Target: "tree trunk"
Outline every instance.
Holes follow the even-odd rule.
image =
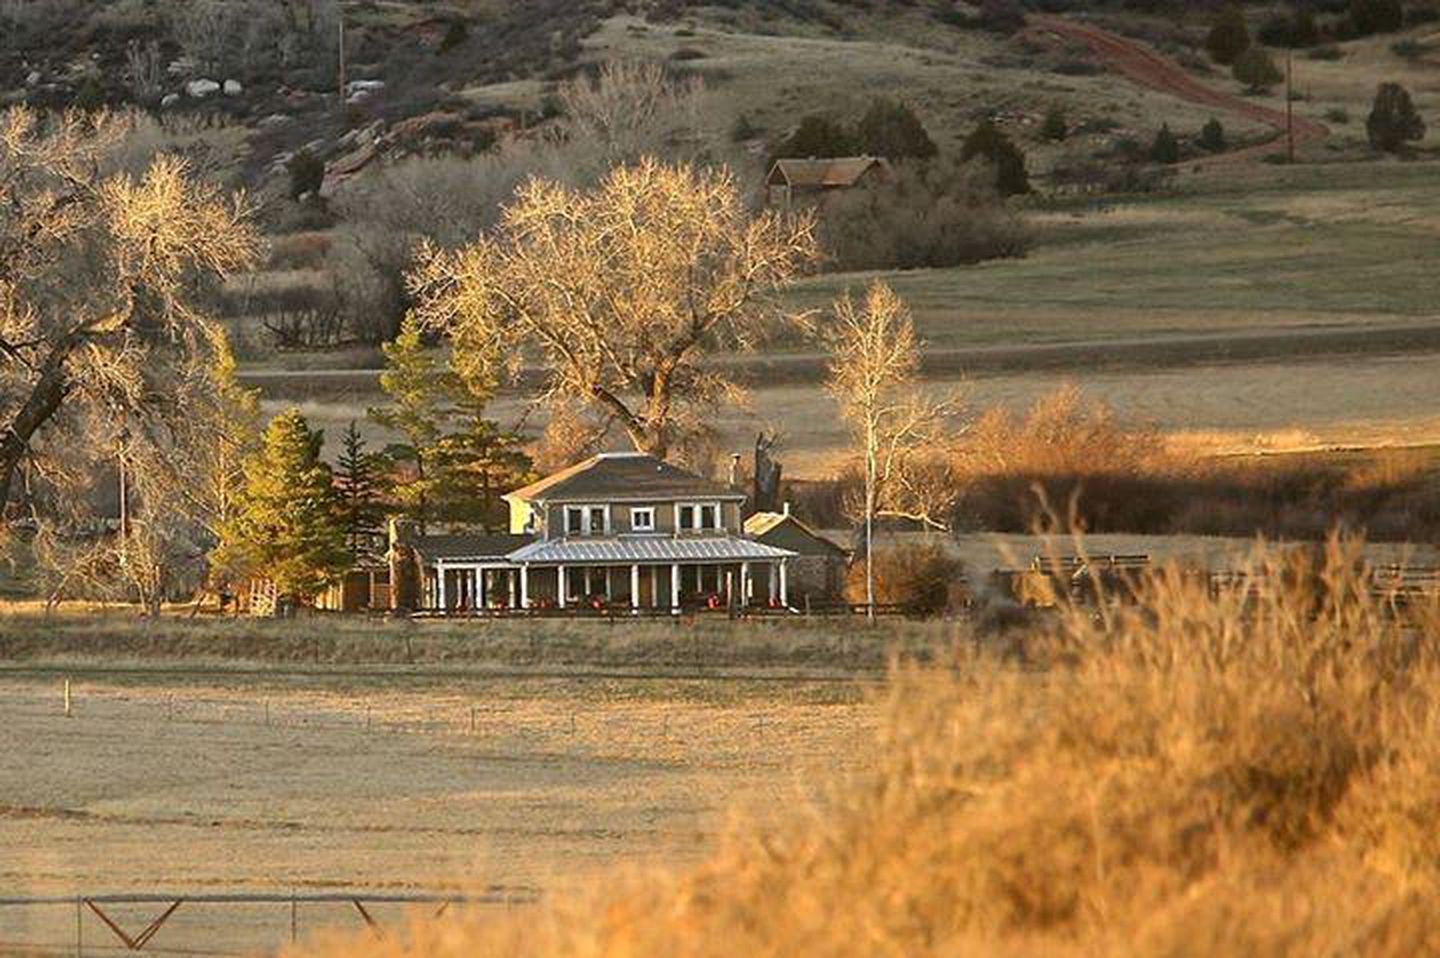
[[[37,431],[54,416],[67,394],[69,387],[64,366],[70,348],[65,344],[57,344],[52,348],[28,397],[5,429],[4,437],[0,439],[0,510],[8,506],[15,474],[28,451],[30,442]]]

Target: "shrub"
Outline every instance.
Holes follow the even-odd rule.
[[[961,154],[962,161],[968,161],[979,157],[988,160],[995,169],[995,186],[1000,195],[1007,196],[1025,194],[1031,191],[1023,151],[1002,132],[991,119],[987,118],[981,122],[965,141]]]
[[[1240,54],[1251,46],[1251,40],[1242,9],[1231,3],[1222,10],[1206,37],[1205,44],[1207,50],[1215,61],[1222,64],[1232,64]]]
[[[1378,89],[1371,112],[1366,123],[1367,135],[1373,148],[1388,152],[1398,152],[1406,142],[1420,141],[1425,135],[1425,124],[1415,109],[1409,93],[1401,85],[1394,83],[1384,83]]]
[[[1223,152],[1227,147],[1225,132],[1222,123],[1216,118],[1212,117],[1201,129],[1198,139],[1199,146],[1209,152],[1216,153]]]
[[[446,53],[464,44],[469,38],[469,30],[467,22],[463,19],[455,19],[449,23],[438,47],[440,53]]]
[[[777,146],[772,153],[771,161],[783,158],[836,157],[853,155],[856,151],[856,142],[853,134],[847,126],[830,116],[813,114],[803,118],[794,132]]]
[[[1307,58],[1318,61],[1338,61],[1344,58],[1344,52],[1338,45],[1332,44],[1325,44],[1311,49],[1307,54]]]
[[[1009,36],[1025,27],[1025,16],[1017,0],[982,0],[978,20],[982,29]]]
[[[1340,124],[1349,124],[1351,117],[1347,110],[1342,107],[1333,107],[1326,110],[1323,117],[1329,122]]]
[[[1024,255],[1030,246],[1030,234],[1018,217],[1002,204],[993,186],[993,172],[980,161],[962,165],[940,159],[928,161],[905,161],[894,166],[890,177],[829,195],[820,208],[819,239],[836,267],[844,270],[943,267]]]
[[[731,126],[730,135],[732,142],[743,142],[759,138],[764,132],[755,126],[746,113],[740,113]]]
[[[1398,57],[1409,60],[1418,59],[1430,51],[1429,45],[1412,38],[1407,38],[1391,44],[1390,50]]]
[[[1180,158],[1180,152],[1179,143],[1167,124],[1164,124],[1157,133],[1149,151],[1149,157],[1152,162],[1168,165],[1177,163]]]
[[[293,155],[287,165],[290,183],[290,195],[292,199],[297,199],[308,194],[316,196],[324,183],[326,164],[307,150],[302,150]]]
[[[1283,75],[1267,52],[1260,47],[1252,47],[1239,55],[1233,64],[1232,71],[1235,79],[1244,84],[1250,93],[1262,93],[1283,79]]]
[[[937,615],[960,608],[964,600],[964,566],[959,560],[949,556],[941,544],[916,544],[887,549],[876,549],[874,555],[874,575],[875,599],[878,604],[906,606],[923,615]],[[847,600],[853,603],[864,603],[866,599],[866,566],[862,559],[852,565],[847,575],[845,591]]]
[[[1064,141],[1068,137],[1069,131],[1064,111],[1058,107],[1052,107],[1047,111],[1041,127],[1040,134],[1044,139],[1054,142]]]
[[[1361,36],[1396,31],[1404,27],[1404,9],[1400,0],[1350,0],[1350,21],[1356,33]]]
[[[855,127],[854,138],[859,151],[865,154],[896,159],[914,158],[925,159],[936,156],[938,148],[913,110],[906,103],[882,97],[874,98]]]

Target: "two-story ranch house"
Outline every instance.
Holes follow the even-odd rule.
[[[741,513],[744,497],[735,487],[709,480],[643,453],[602,453],[504,496],[511,512],[508,535],[426,536],[413,543],[425,575],[423,607],[447,612],[505,608],[574,608],[583,606],[678,610],[689,607],[787,603],[787,564],[797,553],[760,542],[744,532]]]

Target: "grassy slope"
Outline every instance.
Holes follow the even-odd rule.
[[[924,335],[933,346],[961,346],[1112,337],[1165,332],[1204,332],[1336,322],[1388,323],[1433,316],[1440,297],[1440,243],[1436,243],[1440,195],[1434,188],[1435,166],[1369,163],[1295,168],[1222,169],[1182,180],[1176,195],[1124,200],[1090,212],[1079,207],[1035,215],[1043,234],[1038,249],[1027,259],[951,269],[907,272],[885,276],[911,303]],[[873,276],[838,274],[810,280],[794,294],[796,304],[819,306]]]

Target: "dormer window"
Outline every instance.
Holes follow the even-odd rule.
[[[681,531],[691,531],[716,530],[720,528],[720,507],[718,503],[694,503],[680,505],[678,511],[678,526]]]
[[[565,530],[567,536],[603,535],[609,532],[609,509],[604,505],[565,506]]]
[[[654,507],[649,506],[645,507],[631,507],[631,531],[639,533],[654,532],[656,527]]]

